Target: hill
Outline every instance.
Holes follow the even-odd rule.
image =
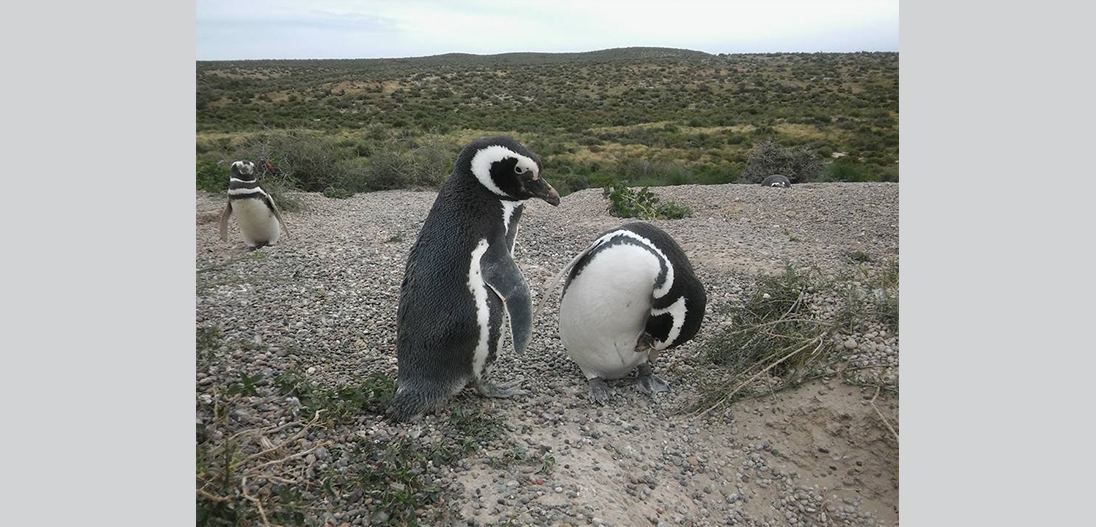
[[[436,144],[449,156],[470,138],[492,133],[509,133],[528,144],[543,157],[549,170],[568,175],[564,190],[596,186],[611,178],[647,179],[649,183],[714,183],[734,181],[755,141],[770,139],[785,145],[807,145],[827,161],[843,154],[842,163],[858,164],[866,179],[897,181],[898,141],[898,53],[712,55],[696,51],[661,48],[620,48],[581,53],[509,53],[497,55],[450,54],[427,57],[392,59],[216,61],[196,63],[198,160],[211,163],[246,154],[252,136],[268,131],[303,130],[335,143],[337,158],[366,169],[380,144],[405,153],[424,143]]]

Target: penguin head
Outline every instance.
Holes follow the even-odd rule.
[[[236,161],[232,163],[230,171],[232,178],[241,180],[242,181],[251,181],[255,179],[255,168],[253,163],[249,161]]]
[[[543,166],[538,156],[510,137],[493,137],[475,141],[464,148],[458,158],[455,174],[466,174],[474,178],[480,185],[500,199],[511,201],[521,201],[532,198],[539,198],[554,206],[559,206],[560,197],[556,190],[541,176]]]

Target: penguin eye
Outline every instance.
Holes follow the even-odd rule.
[[[515,173],[519,174],[523,173],[523,171],[521,167],[517,165],[514,166]]]

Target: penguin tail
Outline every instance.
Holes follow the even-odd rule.
[[[441,391],[419,388],[414,389],[401,386],[391,399],[387,413],[389,420],[395,422],[406,422],[439,406],[446,399],[446,394]]]

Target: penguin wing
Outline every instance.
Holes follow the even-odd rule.
[[[221,214],[219,222],[219,233],[222,241],[227,241],[228,223],[228,219],[232,212],[231,201],[229,201]]]
[[[275,216],[282,228],[285,232],[285,235],[288,239],[289,235],[288,229],[286,226],[278,208],[276,204],[272,198],[267,194],[263,192],[263,199],[266,204],[271,210]]]
[[[484,256],[484,260],[482,265],[484,281],[500,298],[508,316],[514,348],[519,353],[523,353],[531,338],[532,320],[533,319],[531,297],[520,270],[509,254],[508,248],[496,243]]]
[[[576,265],[589,253],[601,244],[601,239],[598,242],[591,245],[577,255],[556,275],[543,285],[539,295],[540,303],[534,313],[534,317],[538,316],[547,303],[548,295],[554,291],[560,282],[571,270]]]

